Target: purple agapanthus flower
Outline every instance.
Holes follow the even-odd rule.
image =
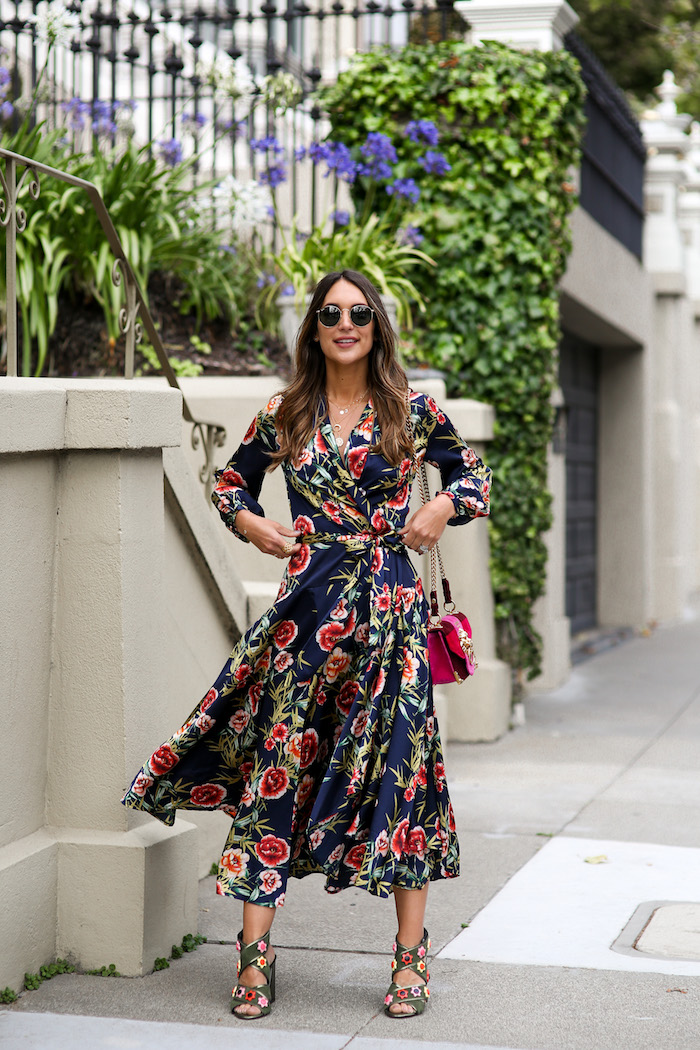
[[[391,195],[395,194],[401,197],[405,197],[413,203],[417,202],[420,196],[420,190],[414,179],[406,178],[404,179],[398,179],[393,183],[386,186],[386,190],[387,194]]]
[[[108,102],[100,100],[94,100],[92,104],[92,130],[94,135],[112,135],[116,134],[117,128],[113,118],[113,105]]]
[[[401,228],[397,233],[397,240],[402,245],[417,247],[424,241],[424,237],[419,228],[408,224],[405,228]]]
[[[346,210],[335,210],[331,215],[331,220],[338,226],[347,226],[350,221],[350,213]]]
[[[0,119],[4,121],[9,120],[12,116],[14,111],[14,107],[12,103],[8,100],[4,100],[0,105]]]
[[[287,283],[282,286],[279,291],[279,295],[289,297],[295,295],[295,289],[293,284]]]
[[[359,174],[380,181],[386,181],[392,177],[392,170],[391,165],[397,162],[396,150],[388,136],[381,133],[370,132],[360,150],[364,160],[359,167]]]
[[[68,125],[70,130],[77,131],[83,130],[85,126],[85,117],[91,110],[90,104],[82,101],[79,97],[75,96],[69,101],[62,103],[61,107],[68,118]]]
[[[294,155],[296,161],[301,161],[305,159],[306,155],[306,149],[303,145],[295,148]]]
[[[11,75],[8,69],[4,67],[0,67],[0,92],[7,88],[11,81]]]
[[[207,119],[205,115],[200,112],[196,112],[193,114],[183,114],[182,121],[183,126],[190,128],[190,127],[194,130],[201,128],[206,125]]]
[[[269,185],[272,190],[287,181],[287,171],[285,163],[281,162],[275,165],[271,165],[260,174],[259,178],[260,184]]]
[[[267,152],[272,150],[278,156],[284,153],[284,149],[278,141],[275,136],[268,136],[261,139],[254,139],[250,140],[250,147],[253,152]]]
[[[333,170],[338,179],[351,184],[356,178],[358,166],[352,157],[350,150],[344,143],[327,141],[325,145],[325,154],[324,158],[328,166],[327,177]]]
[[[157,144],[160,150],[161,157],[166,164],[173,167],[180,163],[183,158],[183,151],[181,143],[174,137],[169,140],[159,140]]]
[[[312,161],[315,165],[325,160],[328,152],[326,143],[312,142],[308,149],[308,154]]]
[[[274,274],[263,272],[258,276],[257,281],[257,287],[260,289],[264,288],[267,285],[271,285],[275,283],[276,279]]]
[[[428,174],[444,175],[451,170],[451,166],[443,154],[437,152],[429,149],[424,156],[418,158],[418,162]]]
[[[418,120],[416,121],[411,121],[406,125],[405,132],[406,136],[414,142],[418,143],[422,141],[432,146],[437,145],[439,138],[439,133],[437,127],[432,121],[426,120]]]

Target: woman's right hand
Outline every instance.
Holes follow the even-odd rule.
[[[236,528],[240,532],[262,552],[280,558],[290,557],[301,549],[301,543],[295,543],[285,550],[285,545],[290,543],[299,534],[300,530],[291,530],[279,522],[257,515],[246,509],[241,509],[236,516]]]

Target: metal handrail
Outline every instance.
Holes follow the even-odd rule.
[[[111,278],[117,287],[124,281],[126,303],[119,315],[120,328],[126,339],[125,378],[133,379],[135,347],[141,340],[144,329],[156,353],[160,366],[170,385],[181,391],[184,419],[193,426],[191,447],[198,448],[201,441],[206,463],[200,470],[200,478],[208,492],[212,484],[214,447],[222,447],[226,439],[226,430],[221,425],[196,419],[192,414],[172,368],[136,277],[125,253],[109,213],[98,189],[93,183],[1,148],[0,157],[5,159],[5,171],[0,167],[0,200],[0,225],[6,228],[6,308],[7,376],[18,376],[16,250],[17,234],[24,231],[27,221],[26,211],[18,203],[18,197],[25,179],[30,176],[28,191],[32,200],[37,200],[40,193],[39,174],[46,175],[83,190],[89,198],[115,258]],[[25,169],[17,183],[18,165]]]

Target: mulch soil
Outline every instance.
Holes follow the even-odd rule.
[[[177,306],[178,290],[162,279],[155,278],[149,287],[149,305],[151,314],[158,328],[168,357],[187,359],[202,367],[202,375],[234,376],[239,375],[278,376],[286,382],[291,376],[291,361],[285,345],[277,335],[259,330],[252,316],[247,318],[239,331],[232,331],[226,319],[198,319],[195,314],[182,314]],[[60,307],[57,327],[50,341],[47,374],[54,377],[86,377],[119,376],[124,374],[124,336],[114,342],[109,339],[102,309],[95,302],[75,302],[65,300]],[[145,375],[157,374],[136,347],[135,369]],[[211,348],[209,353],[199,350],[202,342]],[[190,340],[195,336],[195,346]]]

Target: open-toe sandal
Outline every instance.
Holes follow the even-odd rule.
[[[385,1013],[392,1018],[401,1018],[412,1017],[423,1013],[430,994],[428,986],[429,974],[427,967],[427,953],[431,944],[428,933],[424,928],[422,941],[414,947],[408,948],[395,941],[393,946],[394,956],[392,963],[392,974],[402,970],[410,970],[422,978],[423,982],[401,987],[392,981],[385,999]],[[394,1004],[402,1004],[412,1007],[411,1012],[395,1012],[390,1009]]]
[[[250,987],[237,983],[232,990],[232,999],[231,1012],[238,1018],[244,1020],[258,1019],[269,1014],[275,998],[275,969],[276,957],[270,964],[265,956],[269,946],[269,929],[266,935],[248,944],[243,944],[243,931],[238,934],[236,946],[240,954],[237,971],[238,976],[249,966],[253,966],[261,972],[265,979],[265,984]],[[244,1005],[257,1008],[258,1013],[251,1014],[238,1012],[238,1008]]]

